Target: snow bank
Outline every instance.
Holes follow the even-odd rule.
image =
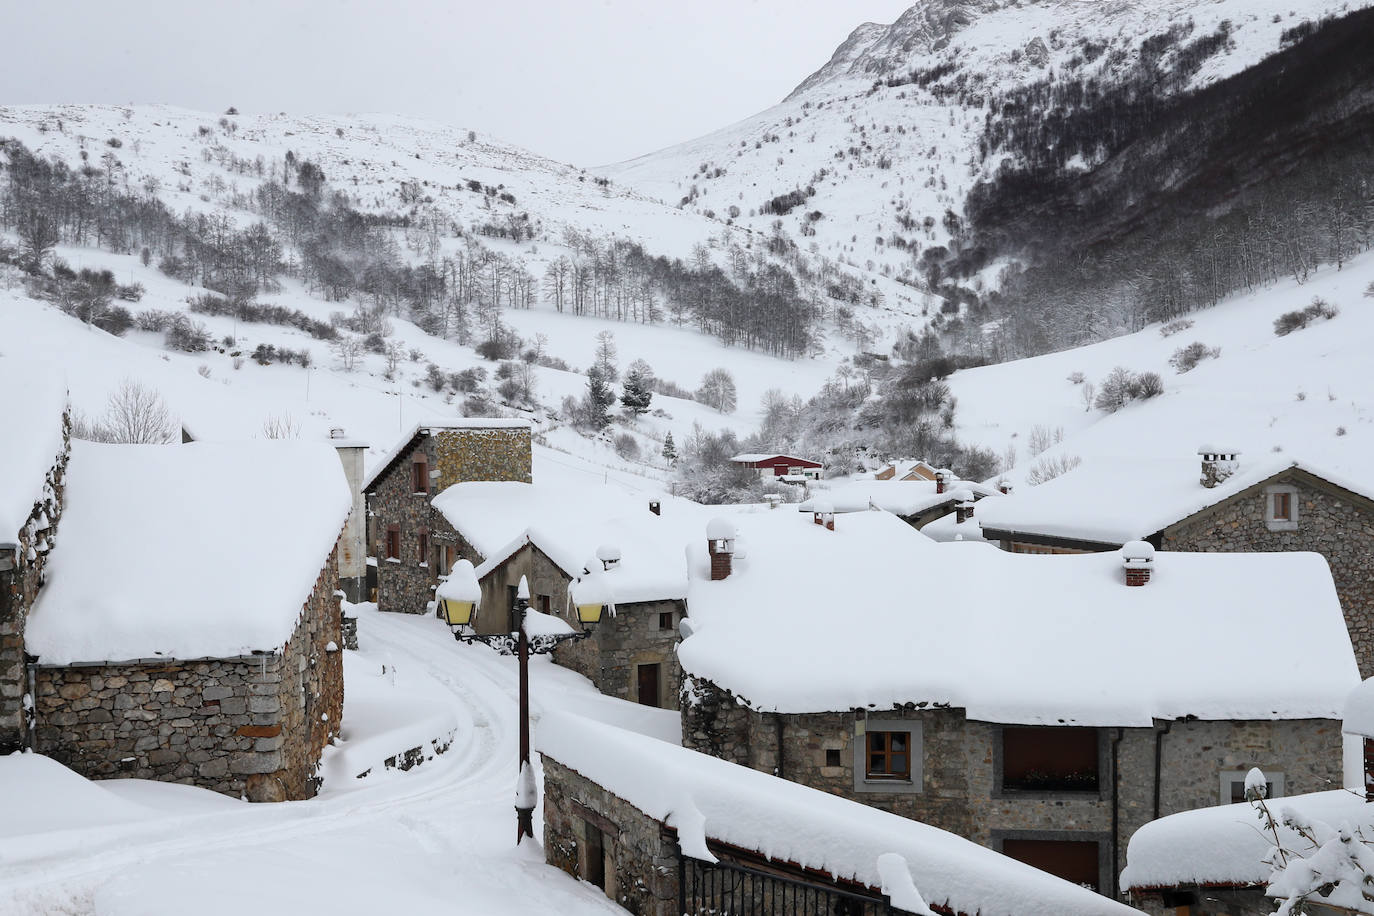
[[[6,432],[0,439],[0,548],[16,546],[18,532],[27,522],[36,502],[41,501],[46,474],[63,448],[63,416],[66,405],[66,389],[60,375],[49,367],[21,363],[18,358],[0,352],[0,390],[3,394]]]
[[[971,719],[1016,724],[1149,726],[1155,718],[1251,719],[1338,718],[1359,675],[1326,560],[1314,553],[1158,554],[1147,586],[1126,587],[1120,553],[1043,557],[935,543],[887,513],[862,512],[842,516],[832,532],[792,513],[741,514],[736,521],[750,551],[726,580],[711,582],[705,545],[692,542],[689,601],[693,632],[678,648],[683,671],[727,687],[759,709],[785,712],[836,711],[924,702],[963,707]],[[1281,633],[1285,650],[1257,665],[1253,646],[1234,638],[1236,632]],[[1160,651],[1122,651],[1122,647],[1158,647]]]
[[[728,762],[568,714],[546,714],[534,735],[537,750],[601,785],[651,817],[676,828],[685,847],[696,843],[700,855],[708,838],[878,888],[897,890],[907,904],[923,898],[932,905],[981,916],[1104,916],[1137,911],[939,829]],[[904,859],[908,870],[905,885],[895,871],[896,855]]]
[[[1263,860],[1273,844],[1273,837],[1261,831],[1256,808],[1245,802],[1177,813],[1143,825],[1130,839],[1122,881],[1123,890],[1161,888],[1200,884],[1219,885],[1261,885],[1267,882],[1272,870]],[[1344,789],[1275,799],[1268,804],[1275,817],[1281,819],[1283,810],[1293,810],[1304,822],[1321,821],[1330,824],[1348,823],[1352,828],[1362,829],[1366,836],[1374,836],[1374,805],[1367,804],[1362,795]],[[1308,849],[1310,845],[1292,829],[1279,825],[1281,845],[1290,849]]]
[[[0,820],[0,837],[16,837],[57,830],[89,828],[124,823],[153,816],[152,810],[114,795],[100,785],[87,780],[47,756],[17,752],[0,758],[0,810],[5,810],[5,817]]]
[[[60,538],[49,565],[48,580],[27,621],[26,648],[44,664],[164,657],[184,659],[233,656],[281,648],[290,636],[351,509],[350,491],[335,451],[325,444],[296,442],[138,446],[73,443]]]

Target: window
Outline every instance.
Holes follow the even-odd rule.
[[[829,748],[825,750],[825,767],[838,767],[842,766],[842,753],[840,749],[836,748]]]
[[[909,780],[911,773],[911,750],[910,733],[903,731],[868,731],[867,736],[867,757],[866,774],[868,779],[894,779]]]
[[[1293,531],[1298,529],[1299,517],[1299,502],[1297,488],[1289,485],[1276,485],[1265,488],[1265,517],[1266,527],[1271,531]]]
[[[537,596],[537,609],[541,612],[547,614],[551,612],[551,596],[546,594],[541,594]]]
[[[1002,841],[1002,854],[1073,883],[1097,891],[1101,880],[1099,844],[1094,841],[1007,838]]]
[[[421,528],[417,535],[417,562],[423,566],[428,566],[430,556],[430,537],[429,530]]]
[[[1097,730],[1092,728],[1058,727],[1004,727],[1001,731],[1001,789],[1015,791],[1067,792],[1096,792],[1099,787],[1099,740]]]
[[[1220,803],[1225,804],[1245,802],[1245,783],[1249,769],[1223,771],[1220,775]],[[1284,773],[1263,770],[1266,780],[1266,798],[1277,798],[1284,796]]]
[[[660,630],[670,630],[674,629],[674,612],[660,612],[658,616],[658,626]]]
[[[451,545],[440,545],[438,552],[438,575],[445,576],[450,574],[456,559],[456,548]]]
[[[915,794],[923,792],[922,721],[896,718],[871,718],[860,712],[855,719],[851,762],[854,780],[854,790],[859,793]]]
[[[412,484],[413,492],[417,494],[428,494],[430,490],[430,481],[427,458],[424,454],[417,454],[412,461]]]
[[[590,823],[584,823],[584,833],[586,840],[583,874],[584,879],[593,885],[604,890],[606,885],[605,848],[604,835],[598,827]]]
[[[399,561],[400,557],[400,529],[398,524],[388,525],[386,530],[385,551],[385,558],[389,560],[394,560]]]

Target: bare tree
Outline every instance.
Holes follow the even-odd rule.
[[[696,399],[700,402],[716,409],[722,413],[733,413],[737,405],[737,395],[735,383],[731,374],[725,368],[717,368],[706,373],[696,394]]]
[[[354,371],[358,360],[362,355],[364,350],[361,340],[355,337],[342,336],[334,345],[335,355],[339,358],[342,368],[346,371]]]
[[[262,428],[263,437],[269,439],[299,439],[301,427],[299,422],[295,420],[289,412],[278,415],[269,415],[264,421]]]
[[[176,439],[178,427],[165,403],[156,391],[131,378],[126,378],[117,390],[109,396],[105,413],[98,421],[78,415],[72,432],[76,438],[99,442],[129,444],[166,444]]]

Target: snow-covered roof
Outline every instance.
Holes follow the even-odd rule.
[[[63,447],[63,417],[66,406],[66,388],[59,374],[22,366],[13,358],[0,353],[0,389],[6,393],[0,413],[4,417],[5,433],[0,438],[0,549],[15,546],[20,529],[27,523],[36,502],[41,500],[46,476]]]
[[[74,442],[67,472],[66,503],[48,575],[27,623],[26,648],[44,664],[126,660],[161,656],[173,658],[231,657],[285,645],[351,510],[351,494],[335,450],[319,442],[265,442],[137,446]]]
[[[580,576],[584,569],[601,569],[595,554],[602,545],[620,548],[622,560],[606,574],[618,603],[686,598],[687,582],[683,546],[689,536],[704,540],[707,515],[702,507],[681,498],[660,498],[660,515],[649,512],[648,500],[613,486],[596,484],[573,491],[548,485],[505,482],[464,482],[448,488],[434,498],[433,505],[485,560],[475,571],[480,580],[527,544],[533,544],[570,577]]]
[[[981,527],[976,516],[959,524],[955,513],[950,513],[927,524],[920,529],[920,533],[937,542],[980,543],[986,544],[990,543],[983,537]]]
[[[811,512],[817,499],[827,500],[838,513],[847,513],[876,508],[906,517],[918,514],[943,504],[958,501],[957,489],[967,489],[976,496],[987,496],[993,491],[972,482],[960,481],[952,485],[943,493],[936,493],[936,482],[923,480],[913,481],[861,479],[846,481],[828,489],[817,487],[812,498],[797,505],[800,512]]]
[[[1130,838],[1121,882],[1123,890],[1165,889],[1200,885],[1223,886],[1264,885],[1271,875],[1271,868],[1263,861],[1272,846],[1273,836],[1260,830],[1256,809],[1249,803],[1235,803],[1176,813],[1145,824]],[[1366,803],[1363,794],[1344,789],[1277,798],[1270,802],[1270,809],[1277,816],[1287,808],[1307,822],[1318,821],[1328,825],[1349,824],[1352,829],[1361,829],[1366,837],[1374,836],[1374,804]],[[1308,849],[1310,844],[1291,828],[1279,824],[1279,835],[1285,849]]]
[[[1088,460],[1073,470],[1038,486],[1022,488],[1007,498],[979,505],[979,520],[985,529],[1115,544],[1146,537],[1292,467],[1298,468],[1358,494],[1369,496],[1368,490],[1288,457],[1248,463],[1242,456],[1238,471],[1212,489],[1200,484],[1201,463],[1195,456],[1188,459],[1151,459],[1125,458]]]
[[[379,478],[384,475],[394,462],[412,446],[418,436],[446,430],[465,429],[532,429],[531,421],[523,419],[460,417],[430,420],[417,424],[377,463],[367,475],[362,488],[364,492],[368,492]]]
[[[801,464],[821,467],[821,463],[814,460],[781,453],[743,453],[732,457],[729,461],[737,463],[756,463],[780,458],[801,463]]]
[[[678,648],[684,672],[726,687],[758,709],[793,713],[928,703],[963,707],[970,719],[1017,724],[1149,726],[1155,718],[1251,719],[1338,718],[1359,674],[1326,560],[1314,553],[1159,554],[1147,585],[1127,588],[1119,553],[1045,557],[935,543],[887,512],[861,512],[839,517],[833,532],[791,512],[738,515],[739,536],[750,548],[723,581],[710,581],[705,546],[689,541],[693,632]],[[1236,632],[1283,633],[1284,652],[1257,665],[1252,646],[1234,638]],[[1303,626],[1292,626],[1294,608],[1303,608]]]
[[[957,913],[990,916],[1105,916],[1137,911],[946,831],[719,759],[631,732],[564,713],[544,716],[537,725],[536,749],[610,791],[652,818],[675,828],[687,854],[705,858],[707,838],[877,888],[902,880],[879,866],[880,857],[900,856],[915,888],[928,905],[946,907]]]

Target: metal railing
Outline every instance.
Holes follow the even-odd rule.
[[[892,916],[897,913],[885,897],[867,895],[814,881],[784,876],[729,862],[711,864],[683,856],[679,860],[679,908],[683,916]]]

